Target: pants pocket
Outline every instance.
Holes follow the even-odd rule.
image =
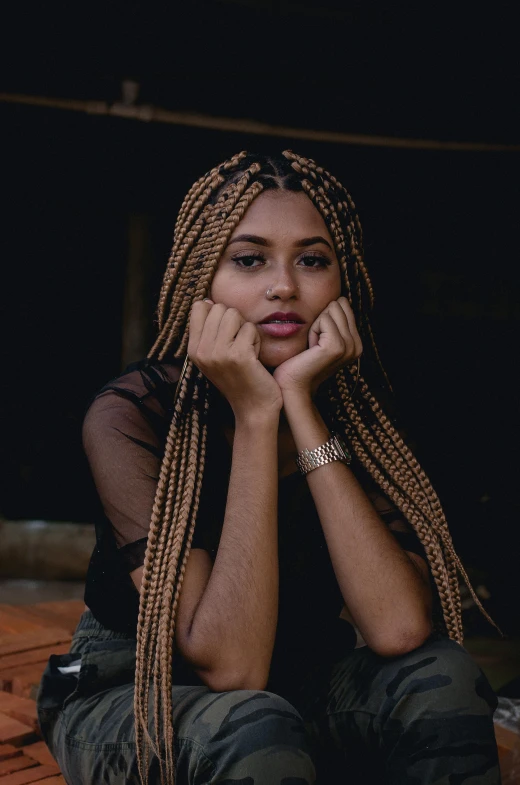
[[[67,699],[66,704],[77,697],[85,697],[94,695],[99,692],[133,682],[135,678],[136,658],[136,641],[132,639],[93,639],[82,654],[77,690]]]
[[[61,655],[51,655],[41,679],[36,702],[39,726],[43,737],[48,746],[51,747],[50,740],[54,726],[65,704],[78,692],[78,676],[74,674],[64,674],[60,672],[59,667],[65,667],[78,658],[78,654],[68,653]]]
[[[43,737],[47,739],[58,716],[70,703],[77,699],[94,695],[101,691],[133,682],[135,677],[136,655],[136,641],[131,639],[92,639],[87,643],[82,645],[81,652],[72,652],[61,655],[51,655],[41,680],[37,698],[38,719]],[[58,669],[69,665],[81,656],[81,666],[78,674],[64,674]]]

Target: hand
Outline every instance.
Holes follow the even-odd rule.
[[[284,397],[294,392],[309,397],[314,396],[320,384],[344,366],[356,360],[361,356],[363,349],[352,309],[346,297],[341,296],[326,307],[312,324],[308,336],[309,348],[278,366],[273,375],[280,387]]]
[[[207,378],[211,381],[228,401],[236,417],[253,417],[259,414],[279,414],[283,404],[283,400],[280,388],[272,376],[258,359],[261,340],[256,325],[251,322],[247,322],[237,309],[213,303],[210,299],[193,303],[190,316],[188,350],[188,356]]]

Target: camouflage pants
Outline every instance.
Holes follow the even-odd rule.
[[[464,648],[445,638],[432,638],[420,648],[399,658],[383,659],[365,647],[352,651],[334,665],[320,666],[304,683],[295,701],[268,691],[242,690],[214,693],[202,684],[173,686],[173,714],[177,785],[278,785],[366,785],[370,783],[400,785],[496,785],[500,780],[492,720],[496,700],[486,679]],[[88,611],[83,614],[73,639],[71,654],[51,657],[40,686],[38,709],[41,730],[69,785],[138,785],[133,718],[133,680],[135,668],[135,640],[104,629]],[[79,678],[56,669],[76,659],[78,652],[83,656]],[[157,761],[150,761],[150,784],[158,783]]]

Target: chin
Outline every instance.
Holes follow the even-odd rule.
[[[299,345],[291,345],[287,342],[278,346],[261,346],[259,357],[259,361],[268,368],[274,369],[291,358],[304,351],[308,347]]]

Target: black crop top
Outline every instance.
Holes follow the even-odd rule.
[[[96,542],[86,578],[85,602],[99,621],[107,628],[136,635],[139,596],[129,573],[143,564],[153,501],[167,433],[171,421],[173,400],[179,368],[174,365],[146,360],[133,365],[99,392],[88,411],[83,428],[84,445],[103,510],[96,525]],[[278,505],[279,537],[279,618],[268,687],[275,692],[283,681],[286,694],[289,682],[296,683],[311,668],[322,662],[331,662],[356,645],[356,633],[351,625],[339,617],[344,603],[335,577],[321,525],[305,478],[299,472],[280,479]],[[204,548],[215,560],[224,516],[231,463],[231,449],[220,427],[210,419],[205,469],[192,548]],[[410,526],[354,458],[351,468],[379,513],[404,549],[425,556],[422,547]],[[185,671],[178,679],[191,678]],[[193,683],[201,683],[193,673]]]

